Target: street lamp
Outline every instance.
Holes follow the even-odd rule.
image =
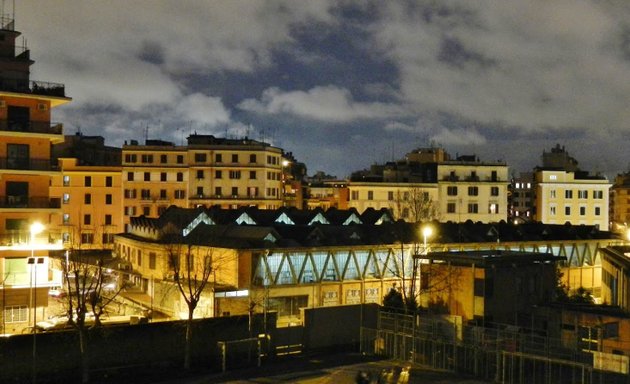
[[[427,240],[427,239],[432,236],[433,232],[433,231],[432,227],[427,225],[428,226],[424,226],[422,230],[423,238],[423,242],[424,250],[423,252],[425,256],[428,253]]]
[[[32,367],[32,384],[36,383],[36,333],[36,327],[37,303],[36,299],[37,291],[37,265],[41,263],[43,260],[36,259],[34,255],[35,247],[35,236],[42,232],[44,228],[43,224],[35,221],[30,227],[30,237],[31,257],[27,262],[32,265],[32,272],[35,278],[31,280],[31,292],[33,299],[33,330]]]

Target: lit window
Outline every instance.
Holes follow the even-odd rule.
[[[70,176],[64,175],[63,178],[63,186],[69,186],[70,184]]]
[[[64,193],[63,196],[63,202],[64,204],[68,204],[70,200],[70,195],[68,193]]]

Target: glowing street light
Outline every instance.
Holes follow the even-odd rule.
[[[427,239],[432,236],[433,232],[433,231],[432,227],[427,225],[428,226],[424,226],[422,230],[423,239],[424,253],[426,255],[428,251],[427,244]]]

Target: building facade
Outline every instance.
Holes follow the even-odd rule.
[[[604,231],[609,229],[609,218],[608,213],[610,184],[605,177],[589,176],[581,172],[573,172],[555,169],[537,169],[535,173],[536,193],[536,219],[546,224],[563,224],[568,222],[574,225],[595,225]]]
[[[369,208],[379,210],[384,208],[390,210],[395,218],[411,222],[431,220],[439,218],[438,207],[438,186],[434,183],[406,183],[384,182],[350,182],[348,185],[348,208],[353,208],[360,212],[362,212]]]
[[[282,150],[262,142],[248,139],[241,140],[216,138],[208,135],[193,135],[188,138],[187,146],[176,146],[171,143],[148,139],[144,146],[134,142],[124,145],[122,159],[124,211],[125,224],[129,222],[129,218],[138,215],[157,217],[170,205],[184,207],[211,206],[216,205],[226,208],[237,208],[241,206],[255,206],[268,209],[278,208],[283,205],[283,173]]]
[[[62,213],[60,200],[50,196],[49,187],[52,179],[59,172],[51,160],[51,145],[63,142],[62,124],[51,123],[51,113],[53,109],[71,101],[65,94],[64,84],[30,80],[30,66],[34,63],[27,48],[16,46],[16,40],[20,33],[14,29],[14,20],[3,17],[0,21],[0,219],[0,285],[2,289],[2,319],[3,333],[8,333],[16,327],[22,328],[44,317],[47,304],[49,281],[49,250],[61,248],[60,234],[54,225]]]

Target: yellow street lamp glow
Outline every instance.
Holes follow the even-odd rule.
[[[433,233],[432,227],[428,226],[426,226],[422,229],[422,233],[425,238],[426,238],[430,237]]]
[[[39,222],[35,222],[31,224],[30,229],[31,236],[34,236],[40,233],[44,230],[44,225]]]

